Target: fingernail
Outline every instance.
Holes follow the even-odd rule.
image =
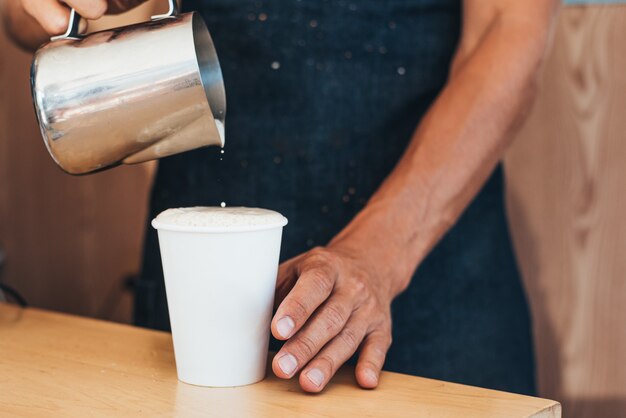
[[[321,386],[324,381],[325,376],[321,370],[317,368],[313,368],[306,373],[307,378],[314,384],[318,387]]]
[[[297,360],[293,355],[289,354],[285,354],[278,360],[278,364],[280,368],[286,375],[291,376],[295,371],[297,367]]]
[[[285,316],[278,321],[276,325],[276,329],[281,337],[286,338],[290,337],[293,330],[295,326],[295,324],[291,317]]]

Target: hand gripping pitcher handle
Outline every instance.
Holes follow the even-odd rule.
[[[51,37],[51,41],[62,40],[64,39],[77,40],[81,39],[83,36],[79,30],[80,23],[82,16],[73,8],[71,8],[70,16],[67,29],[65,33],[57,36]],[[179,11],[178,5],[176,0],[168,0],[169,5],[169,9],[167,13],[159,15],[152,16],[150,20],[155,20],[172,17],[178,15]]]

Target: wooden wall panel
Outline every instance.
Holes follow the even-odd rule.
[[[533,309],[541,395],[563,402],[565,417],[626,417],[626,43],[626,6],[565,7],[561,14],[553,50],[547,63],[538,101],[506,160],[509,213],[517,251]]]
[[[29,88],[30,54],[19,51],[6,39],[0,26],[0,243],[7,251],[7,262],[3,280],[20,291],[31,305],[73,313],[122,321],[130,321],[132,301],[130,293],[123,288],[122,279],[138,272],[146,211],[147,197],[153,170],[148,166],[121,167],[110,171],[84,177],[71,177],[56,167],[45,149],[36,124]],[[152,10],[147,6],[124,20],[140,20]]]

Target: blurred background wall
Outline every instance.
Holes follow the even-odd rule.
[[[533,309],[540,390],[542,395],[562,401],[565,417],[626,417],[626,43],[626,4],[609,6],[569,6],[562,10],[553,48],[546,66],[538,99],[529,118],[509,152],[506,160],[509,217],[518,257]]]
[[[626,223],[622,216],[626,209],[626,6],[588,6],[565,7],[560,16],[554,45],[544,72],[538,102],[506,158],[509,215],[517,252],[533,309],[541,395],[564,402],[564,417],[626,417]],[[21,291],[31,305],[124,322],[131,321],[132,291],[124,282],[138,271],[148,195],[154,169],[153,165],[125,167],[77,179],[60,172],[46,153],[35,122],[28,85],[29,55],[16,49],[0,33],[0,244],[8,255],[2,280]],[[163,6],[155,1],[121,19],[128,22],[144,19]],[[101,28],[120,23],[109,19],[97,23]]]

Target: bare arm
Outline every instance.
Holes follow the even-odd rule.
[[[415,269],[448,229],[452,226],[491,173],[511,140],[513,132],[530,105],[539,69],[547,48],[558,4],[557,0],[465,0],[462,38],[453,65],[449,81],[417,129],[402,159],[361,212],[326,247],[315,249],[286,262],[280,268],[277,299],[282,301],[272,322],[272,331],[277,338],[288,341],[274,359],[273,368],[278,377],[289,378],[301,369],[300,384],[305,390],[317,392],[323,389],[337,369],[360,347],[360,353],[356,371],[357,382],[364,387],[375,387],[391,340],[390,303],[409,283]]]
[[[357,232],[359,223],[368,220],[367,224],[385,226],[368,231],[391,229],[398,232],[392,251],[402,251],[406,270],[403,274],[407,279],[429,251],[455,222],[486,180],[512,139],[513,133],[527,112],[534,96],[538,72],[547,47],[557,2],[553,0],[504,1],[466,0],[463,34],[448,83],[421,123],[402,159],[363,211],[354,220],[333,242],[341,242],[344,237]],[[408,285],[407,281],[399,283],[396,292]],[[395,220],[395,225],[386,224]]]

